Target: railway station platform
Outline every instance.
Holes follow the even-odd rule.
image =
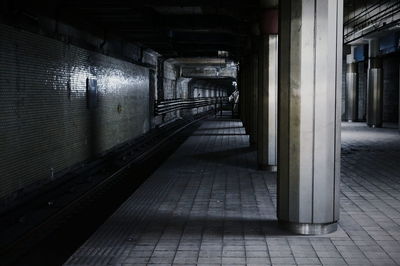
[[[206,120],[154,174],[137,189],[131,196],[69,259],[64,265],[396,265],[400,264],[400,164],[400,137],[396,129],[388,128],[372,129],[361,123],[342,123],[342,158],[341,213],[337,231],[328,235],[312,236],[293,235],[279,227],[276,215],[276,173],[257,170],[255,149],[249,146],[248,136],[239,120],[218,118]]]

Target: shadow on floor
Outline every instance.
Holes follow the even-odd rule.
[[[206,217],[202,216],[189,216],[171,215],[171,213],[158,213],[150,217],[145,218],[141,223],[147,226],[145,230],[141,231],[144,234],[151,232],[154,233],[167,230],[171,238],[179,237],[184,232],[185,237],[205,235],[218,237],[225,236],[236,236],[240,237],[245,234],[248,236],[252,235],[259,236],[299,236],[282,228],[276,219],[261,219],[257,218],[253,219],[249,218],[235,217],[210,216]],[[123,225],[129,221],[121,220],[122,227]],[[140,232],[138,237],[140,237]]]
[[[216,162],[227,165],[232,166],[238,167],[256,169],[256,164],[253,165],[253,160],[247,160],[244,158],[238,157],[238,155],[242,155],[254,152],[256,148],[248,146],[248,147],[235,148],[218,151],[202,153],[193,155],[193,158],[209,162]]]

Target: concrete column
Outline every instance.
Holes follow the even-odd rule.
[[[248,101],[247,99],[248,113],[247,111],[248,131],[250,144],[254,144],[253,126],[252,115],[253,111],[252,107],[253,101],[253,84],[252,65],[252,57],[250,53],[248,60],[247,71],[247,90],[248,92],[247,97]]]
[[[250,130],[249,125],[249,74],[248,61],[246,58],[245,65],[244,73],[245,81],[245,103],[244,101],[245,109],[245,126],[246,134],[249,134]]]
[[[254,143],[253,142],[253,131],[252,126],[253,128],[252,115],[252,110],[253,94],[252,90],[253,88],[253,84],[252,65],[252,58],[250,53],[248,60],[247,75],[248,82],[247,83],[248,96],[247,94],[248,101],[247,99],[248,113],[247,111],[248,131],[250,144]]]
[[[242,61],[239,66],[239,78],[238,83],[240,95],[239,97],[240,105],[239,103],[240,112],[239,116],[244,126],[244,120],[245,114],[244,116],[245,111],[244,107],[245,107],[243,103],[244,103],[245,96],[244,89],[244,67]]]
[[[240,118],[242,122],[244,127],[245,127],[245,111],[246,113],[245,106],[245,97],[246,99],[245,90],[245,76],[244,74],[245,68],[243,60],[241,60],[239,71],[240,77],[240,81],[239,79],[240,85]]]
[[[363,61],[363,62],[358,63],[358,94],[359,98],[358,121],[366,121],[367,107],[367,78],[368,66],[367,61]]]
[[[281,224],[296,233],[303,234],[321,234],[336,231],[339,215],[340,146],[341,104],[343,13],[343,0],[281,0],[280,6],[278,114],[278,218]]]
[[[244,108],[245,112],[244,117],[244,125],[246,133],[250,135],[250,108],[251,107],[250,102],[250,79],[249,60],[247,57],[244,62],[244,97]]]
[[[245,128],[247,134],[247,131],[247,86],[246,73],[247,69],[246,68],[246,63],[244,59],[240,67],[241,81],[240,95],[241,109],[241,119],[243,123],[243,127]]]
[[[278,9],[266,9],[263,13],[263,19],[260,27],[262,35],[259,47],[259,75],[258,98],[258,128],[257,155],[258,165],[260,169],[272,171],[276,171],[277,167],[277,117],[278,69],[278,13]],[[276,27],[271,27],[272,24]]]
[[[382,127],[383,121],[383,71],[381,58],[378,57],[379,51],[379,43],[377,39],[369,40],[369,59],[368,63],[367,102],[367,122],[368,126],[373,127]]]
[[[346,118],[348,122],[358,121],[358,66],[354,59],[354,51],[355,47],[354,46],[350,48],[352,50],[351,54],[347,55],[347,59],[346,82]]]
[[[251,94],[250,106],[251,110],[250,120],[251,124],[250,139],[250,144],[254,146],[257,142],[257,129],[258,119],[257,121],[258,109],[257,107],[258,103],[258,53],[257,53],[253,51],[251,61]]]

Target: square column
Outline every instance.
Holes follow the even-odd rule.
[[[246,123],[246,103],[245,105],[246,100],[246,96],[245,79],[245,68],[244,63],[241,63],[239,69],[239,75],[240,79],[239,80],[239,88],[240,96],[239,100],[240,104],[240,118],[242,122],[244,127],[245,127]]]
[[[277,167],[277,119],[278,67],[278,34],[270,34],[262,37],[260,41],[259,68],[258,106],[258,128],[257,155],[258,165],[260,169],[272,171],[276,171]]]
[[[369,53],[367,87],[367,122],[368,126],[373,127],[382,127],[383,121],[383,71],[381,58],[378,57],[379,53],[379,41],[376,39],[369,41]]]
[[[248,58],[244,58],[240,67],[241,82],[240,99],[242,111],[241,118],[244,127],[247,135],[250,131],[250,127],[249,118],[250,117],[249,110],[249,96],[250,92],[249,79],[249,69]]]
[[[349,122],[358,121],[358,66],[354,59],[354,51],[355,47],[353,46],[351,49],[351,54],[347,55],[347,59],[346,82],[346,120]]]
[[[279,57],[278,118],[278,218],[281,224],[296,233],[303,234],[321,234],[335,231],[337,227],[336,223],[339,217],[340,144],[341,106],[342,43],[343,30],[343,0],[281,0],[280,5]]]
[[[251,75],[251,60],[247,58],[246,60],[245,67],[245,81],[246,105],[246,115],[245,122],[246,120],[245,126],[246,134],[250,135],[251,138],[251,124],[252,126],[251,119],[251,80],[252,82]]]
[[[251,99],[249,107],[251,108],[251,113],[250,120],[251,124],[250,131],[250,143],[251,145],[255,145],[257,141],[257,127],[258,127],[257,123],[258,109],[257,110],[258,102],[258,60],[259,60],[257,52],[253,52],[251,58],[251,75],[251,89]]]

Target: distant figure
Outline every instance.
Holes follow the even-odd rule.
[[[239,92],[237,88],[236,88],[233,93],[229,96],[229,99],[228,97],[230,104],[231,102],[233,106],[232,109],[232,116],[234,117],[236,113],[238,113],[239,96]]]

